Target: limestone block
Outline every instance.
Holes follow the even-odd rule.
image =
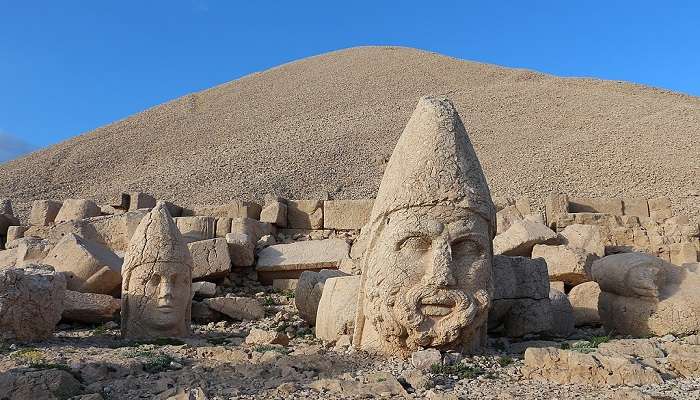
[[[496,211],[499,211],[508,206],[515,205],[515,201],[513,198],[506,196],[492,196],[492,200],[494,205],[496,209]]]
[[[319,200],[287,200],[287,228],[304,229],[323,229],[323,201]]]
[[[516,199],[515,200],[515,206],[522,215],[527,215],[532,213],[531,207],[529,198],[525,197],[521,197]]]
[[[346,274],[336,270],[323,270],[319,271],[306,271],[302,272],[298,280],[295,292],[295,305],[299,313],[299,316],[310,325],[315,325],[317,317],[317,312],[324,288],[325,282],[329,278],[346,276]]]
[[[420,350],[412,353],[411,358],[411,363],[413,367],[419,370],[428,370],[434,365],[442,366],[442,356],[439,350],[435,349],[427,349],[425,350]]]
[[[287,227],[287,205],[279,201],[275,201],[265,205],[260,214],[260,221],[272,224],[274,224],[279,227]]]
[[[59,272],[63,272],[66,277],[67,289],[76,291],[92,293],[111,294],[118,290],[121,283],[121,271],[122,259],[107,248],[97,243],[86,240],[79,236],[72,234],[68,234],[52,249],[44,260],[44,263],[52,266]]]
[[[17,249],[0,250],[0,269],[7,267],[12,267],[16,265],[17,257]]]
[[[640,217],[649,217],[649,212],[648,201],[643,198],[625,198],[622,200],[623,204],[623,213],[624,215]]]
[[[214,297],[216,294],[216,284],[210,282],[202,281],[197,282],[192,282],[192,289],[193,297],[199,297],[197,298],[206,297]]]
[[[274,290],[281,291],[296,291],[299,279],[274,279],[272,285]]]
[[[368,222],[374,201],[373,199],[364,199],[360,200],[327,200],[323,202],[323,227],[326,229],[341,230],[359,230]]]
[[[594,257],[589,253],[584,250],[578,249],[572,249],[565,245],[535,245],[532,250],[532,259],[541,258],[545,260],[547,265],[550,280],[555,281],[562,281],[570,285],[576,285],[590,280],[590,270]]]
[[[0,398],[10,400],[44,400],[63,399],[98,400],[103,398],[88,398],[80,395],[83,391],[81,382],[76,379],[72,373],[61,369],[52,369],[30,370],[14,369],[3,373],[0,377]]]
[[[669,245],[670,255],[670,263],[677,265],[682,265],[686,263],[693,263],[698,261],[697,255],[698,251],[696,247],[693,243],[673,243]],[[8,232],[8,239],[9,237],[9,230]]]
[[[66,282],[64,276],[54,272],[50,267],[32,264],[19,268],[12,268],[0,269],[0,339],[35,340],[41,340],[50,337],[63,312],[63,300],[66,287]]]
[[[227,204],[221,205],[205,205],[195,206],[195,208],[183,210],[184,216],[207,216],[217,218],[227,217],[228,218],[245,218],[243,217],[259,220],[262,207],[256,203],[248,201],[235,200]]]
[[[700,377],[700,346],[690,346],[687,345],[683,346],[678,346],[673,349],[668,356],[668,362],[673,369],[682,376],[686,378],[696,378]]]
[[[531,256],[532,248],[537,244],[551,244],[557,241],[557,236],[555,232],[543,225],[522,220],[524,221],[515,221],[507,231],[495,237],[493,241],[494,254],[500,254],[510,256]]]
[[[550,289],[549,297],[551,308],[551,324],[548,333],[553,336],[560,337],[567,337],[575,330],[575,321],[572,306],[567,296],[563,293],[554,289]]]
[[[539,224],[546,225],[545,219],[541,213],[537,212],[538,213],[533,213],[527,214],[523,216],[523,219],[530,222]]]
[[[497,223],[497,234],[501,234],[508,230],[515,221],[524,220],[523,216],[516,206],[507,206],[501,210],[496,213]]]
[[[58,213],[55,218],[56,223],[85,219],[99,216],[101,215],[101,211],[98,205],[91,200],[79,199],[65,199]]]
[[[62,320],[67,321],[85,323],[90,324],[106,322],[114,319],[115,315],[121,308],[121,301],[109,295],[90,293],[84,293],[68,290],[66,289],[64,299],[64,309],[62,315]]]
[[[326,279],[316,314],[315,334],[318,338],[328,341],[334,341],[343,335],[353,335],[355,317],[357,310],[357,300],[361,282],[361,276],[347,276]]]
[[[230,233],[226,235],[226,241],[231,262],[233,266],[240,267],[245,267],[252,266],[255,261],[255,243],[251,237],[247,234],[239,233]]]
[[[647,339],[615,339],[617,340],[599,344],[597,352],[606,356],[617,356],[622,355],[649,359],[662,358],[665,356],[664,352],[658,347],[653,340]]]
[[[569,198],[569,212],[574,213],[601,213],[619,216],[623,215],[623,207],[621,199],[609,198]]]
[[[212,322],[216,322],[222,319],[221,314],[213,310],[206,304],[202,302],[196,301],[192,301],[191,308],[191,319],[196,322],[202,324],[206,324]]]
[[[227,234],[231,233],[232,223],[232,218],[225,217],[221,217],[216,219],[216,237],[221,238],[225,238]]]
[[[550,288],[557,290],[561,292],[565,292],[565,287],[566,289],[565,282],[561,281],[550,281]]]
[[[557,223],[557,229],[561,230],[570,225],[575,224],[607,226],[613,226],[618,225],[618,216],[602,213],[568,213],[564,214],[560,214]]]
[[[181,233],[184,239],[187,243],[215,238],[216,234],[216,220],[214,217],[206,216],[195,216],[191,217],[182,217],[174,218],[177,227]]]
[[[265,330],[257,328],[253,328],[245,339],[245,343],[249,345],[280,345],[285,346],[289,344],[289,339],[286,334],[279,332],[271,330]]]
[[[276,233],[276,229],[273,225],[250,218],[244,217],[232,218],[231,233],[238,234],[244,234],[248,235],[253,243],[257,243],[263,236],[269,235],[273,235]]]
[[[9,226],[6,235],[6,241],[8,242],[22,238],[23,238],[25,232],[27,231],[28,227],[24,226]]]
[[[663,221],[673,216],[671,202],[668,197],[656,197],[658,198],[648,199],[649,216],[652,220],[657,221]]]
[[[601,291],[599,285],[595,282],[586,282],[572,288],[568,295],[573,311],[576,326],[591,325],[595,325],[600,324],[600,317],[598,311],[598,302]]]
[[[591,276],[599,285],[601,290],[623,296],[657,298],[661,287],[665,280],[665,274],[668,270],[668,266],[661,259],[641,253],[622,253],[608,256],[594,261],[591,267]]]
[[[598,257],[605,257],[605,247],[602,236],[600,227],[592,225],[573,224],[566,227],[560,234],[563,239],[563,243],[572,249],[581,249]]]
[[[546,200],[545,205],[545,210],[546,216],[547,226],[554,228],[556,225],[557,220],[560,215],[565,214],[569,212],[569,202],[567,194],[555,193],[551,193]]]
[[[130,192],[128,195],[129,200],[129,204],[128,211],[134,211],[140,209],[151,209],[155,207],[157,202],[155,198],[148,193],[140,192]]]
[[[552,317],[551,304],[548,297],[543,299],[518,298],[516,299],[497,299],[493,300],[488,316],[488,328],[490,332],[496,332],[508,337],[521,337],[530,334],[537,334],[549,331],[552,323]]]
[[[547,265],[543,260],[520,257],[511,257],[499,255],[494,257],[493,266],[493,278],[495,289],[492,299],[515,299],[519,298],[540,299],[545,299],[549,298],[549,278],[547,272]]]
[[[325,239],[319,240],[307,241],[276,245],[265,248],[259,253],[256,268],[260,281],[265,284],[271,284],[273,279],[288,278],[298,278],[304,270],[317,271],[323,269],[336,269],[343,258],[347,258],[349,253],[349,246],[343,239]]]
[[[620,356],[615,357],[605,356],[598,354],[586,354],[578,352],[553,348],[532,348],[525,350],[523,374],[527,379],[550,381],[561,384],[623,385],[634,386],[652,384],[661,384],[663,380],[657,371],[636,362],[633,358]]]
[[[17,265],[20,266],[27,263],[34,262],[41,262],[47,257],[50,251],[55,246],[48,241],[31,237],[16,240],[16,257]]]
[[[193,264],[192,269],[192,279],[214,278],[218,278],[226,276],[230,270],[231,264],[228,247],[226,239],[218,238],[188,243],[188,248],[192,257]]]
[[[265,311],[263,307],[256,299],[244,297],[216,297],[207,299],[202,301],[212,309],[221,313],[235,320],[257,320],[263,318],[265,315]]]
[[[56,201],[46,200],[37,200],[32,203],[32,206],[29,221],[30,225],[46,226],[52,224],[55,220],[62,206],[62,203]]]

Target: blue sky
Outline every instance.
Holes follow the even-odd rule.
[[[296,59],[357,45],[399,45],[426,49],[464,59],[532,69],[562,76],[586,76],[637,82],[700,96],[700,3],[693,1],[448,1],[282,1],[248,2],[204,0],[180,1],[32,1],[0,0],[0,162],[32,149],[53,144],[166,101]]]

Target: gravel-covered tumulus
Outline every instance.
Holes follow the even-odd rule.
[[[390,47],[362,47],[338,51],[294,62],[168,102],[20,159],[0,165],[0,197],[13,197],[19,213],[26,213],[28,201],[40,198],[88,197],[102,202],[122,191],[141,190],[184,205],[222,203],[231,199],[260,200],[266,192],[293,198],[365,198],[375,195],[386,162],[419,96],[444,94],[454,101],[472,139],[494,195],[525,196],[539,200],[552,191],[562,191],[575,196],[644,197],[667,196],[674,200],[674,212],[693,215],[700,207],[700,147],[700,98],[624,82],[574,78],[560,78],[535,72],[464,61],[415,49]]]

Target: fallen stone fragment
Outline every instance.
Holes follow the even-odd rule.
[[[55,272],[51,267],[36,264],[32,264],[19,268],[12,268],[0,269],[0,339],[35,340],[42,340],[51,336],[56,325],[59,321],[64,308],[63,301],[66,288],[66,282],[63,275]]]
[[[384,372],[380,372],[369,375],[362,376],[357,380],[331,379],[320,379],[309,384],[309,387],[322,393],[330,392],[343,394],[345,396],[375,397],[380,393],[384,397],[394,398],[392,397],[406,398],[408,394],[401,384],[392,374]]]
[[[541,258],[545,260],[547,264],[549,279],[555,281],[562,281],[570,285],[577,285],[590,280],[590,268],[595,257],[586,251],[581,249],[574,249],[570,248],[566,245],[535,245],[532,250],[532,259]]]
[[[212,217],[202,216],[195,216],[191,217],[183,217],[173,218],[178,228],[186,242],[192,242],[211,239],[215,238],[216,232],[216,226],[215,228],[216,219]]]
[[[62,399],[74,398],[82,393],[82,388],[80,383],[70,372],[59,369],[48,369],[36,371],[9,371],[0,374],[0,398],[9,400]]]
[[[368,222],[374,201],[373,199],[365,199],[361,200],[327,200],[323,202],[323,225],[324,229],[342,230],[359,230]]]
[[[53,248],[54,246],[49,241],[30,237],[28,238],[23,238],[17,241],[16,242],[16,265],[19,266],[32,262],[39,263],[45,259]]]
[[[62,320],[66,321],[90,324],[101,323],[113,320],[116,313],[121,309],[121,301],[109,295],[89,293],[84,293],[68,290],[66,289],[64,299],[64,309],[62,315]]]
[[[569,301],[567,296],[563,293],[554,289],[550,289],[549,297],[551,308],[551,324],[548,332],[551,336],[560,337],[567,337],[575,330],[575,322],[572,305]]]
[[[263,318],[265,314],[265,311],[263,307],[256,299],[244,297],[218,297],[214,298],[210,298],[203,301],[206,304],[212,309],[221,313],[235,320],[257,320]]]
[[[665,356],[664,352],[651,340],[647,339],[617,339],[609,342],[599,344],[597,350],[601,355],[610,356],[620,355],[652,359],[657,358],[661,358]]]
[[[230,218],[244,218],[259,219],[261,212],[261,206],[256,203],[247,201],[235,200],[227,204],[219,205],[204,205],[196,206],[192,209],[183,210],[183,216],[205,216],[217,218],[225,217]]]
[[[192,272],[192,279],[215,278],[220,278],[226,276],[230,270],[231,266],[231,261],[227,241],[222,238],[217,238],[206,240],[187,243],[187,246],[191,254],[193,263]]]
[[[192,301],[191,310],[191,320],[201,324],[206,324],[212,322],[216,322],[222,319],[222,314],[219,313],[213,310],[206,304],[202,302],[196,301]]]
[[[348,257],[349,246],[343,239],[326,239],[320,240],[307,241],[276,245],[265,248],[259,253],[256,268],[260,281],[264,284],[271,284],[274,279],[289,278],[298,278],[303,271],[317,271],[323,269],[336,269],[342,259]]]
[[[649,208],[647,199],[641,198],[625,198],[622,200],[623,204],[623,214],[628,216],[645,217],[649,217]]]
[[[299,279],[275,279],[272,284],[273,288],[274,289],[278,291],[284,291],[288,290],[295,291],[297,287]]]
[[[247,267],[252,266],[255,262],[255,243],[251,237],[247,234],[241,233],[228,233],[226,237],[227,248],[232,265],[238,267]]]
[[[596,325],[600,324],[600,317],[598,311],[598,304],[600,293],[600,288],[596,282],[586,282],[576,286],[567,294],[572,307],[576,326],[591,325]]]
[[[694,345],[686,345],[682,346],[674,346],[668,356],[668,362],[675,371],[685,378],[696,378],[700,377],[700,346]]]
[[[416,351],[411,354],[411,363],[413,367],[419,370],[426,370],[430,369],[434,365],[442,365],[442,357],[440,351],[436,349],[427,349],[425,350]]]
[[[198,297],[214,297],[216,294],[216,284],[209,282],[202,281],[200,282],[196,282],[192,283],[192,288],[193,296]]]
[[[556,233],[544,225],[523,220],[519,221],[515,221],[507,231],[495,237],[493,241],[494,254],[500,254],[510,256],[530,256],[532,252],[532,248],[537,244],[552,244],[557,241],[557,237]]]
[[[85,219],[99,216],[101,215],[101,211],[98,205],[93,200],[77,199],[65,199],[58,213],[55,218],[56,223]]]
[[[6,235],[6,242],[10,242],[18,239],[23,238],[25,232],[27,231],[28,227],[24,226],[9,226]]]
[[[128,210],[132,211],[140,209],[151,209],[155,207],[157,202],[155,198],[151,195],[147,193],[141,192],[129,192],[128,195],[129,204],[128,205]]]
[[[257,328],[253,328],[245,339],[245,343],[249,345],[278,345],[287,346],[289,343],[289,339],[286,334],[277,331],[265,330]]]
[[[569,203],[567,194],[556,193],[552,193],[547,197],[545,204],[545,209],[547,226],[553,229],[557,228],[557,222],[560,216],[568,213],[568,209]]]
[[[323,229],[323,201],[319,200],[287,200],[287,228],[306,229]]]
[[[662,222],[667,219],[673,216],[671,201],[668,197],[656,197],[648,200],[649,216],[653,221]]]
[[[273,224],[279,227],[287,227],[287,205],[276,199],[268,204],[267,202],[260,214],[260,221],[263,222]]]
[[[329,341],[335,341],[340,337],[344,335],[352,335],[354,330],[355,317],[357,310],[357,300],[361,282],[361,276],[348,276],[342,277],[329,278],[325,281],[317,311],[315,327],[315,336],[323,340]]]
[[[595,197],[597,198],[569,198],[568,210],[572,213],[584,213],[588,212],[593,213],[601,213],[619,216],[623,215],[623,207],[621,199],[613,198]]]
[[[497,223],[497,234],[503,233],[507,231],[515,221],[519,221],[524,219],[524,218],[519,209],[514,205],[510,205],[502,209],[496,213]]]
[[[579,352],[549,348],[528,348],[525,352],[523,374],[527,379],[546,380],[561,384],[625,385],[632,386],[664,383],[657,370],[639,364],[632,358],[620,356],[605,356],[597,354],[584,354]]]
[[[580,249],[592,254],[600,258],[605,256],[605,247],[601,233],[601,227],[593,225],[574,224],[568,226],[562,231],[560,233],[564,243],[571,249]]]
[[[65,273],[67,284],[67,288],[71,290],[89,293],[112,294],[119,290],[121,282],[121,271],[122,259],[107,248],[99,244],[85,239],[75,234],[67,234],[49,253],[43,262],[54,267],[57,271]]]
[[[324,288],[325,282],[328,278],[345,276],[345,273],[335,270],[322,270],[318,272],[314,271],[306,271],[302,272],[298,280],[295,292],[295,304],[301,318],[306,321],[309,325],[315,325],[317,317],[317,312]]]

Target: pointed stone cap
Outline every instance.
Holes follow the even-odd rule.
[[[452,203],[458,207],[474,211],[491,223],[495,225],[495,208],[492,202],[489,189],[480,164],[463,124],[453,104],[447,98],[423,97],[419,101],[392,154],[384,174],[372,212],[370,222],[375,223],[396,210],[412,207]]]
[[[152,264],[156,262],[168,262],[188,266],[191,270],[192,260],[187,245],[169,213],[165,202],[159,202],[148,214],[144,216],[131,239],[128,252],[125,257],[122,272],[124,277],[135,268],[145,264]]]

